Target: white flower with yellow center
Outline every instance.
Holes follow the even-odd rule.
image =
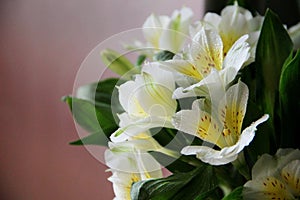
[[[253,123],[242,131],[242,123],[246,110],[248,95],[248,89],[246,85],[240,81],[228,89],[222,99],[217,100],[219,104],[215,103],[216,99],[212,102],[213,105],[207,106],[204,100],[196,100],[192,106],[192,110],[182,110],[177,113],[176,114],[173,121],[175,128],[184,132],[195,136],[210,144],[210,146],[187,146],[182,149],[181,153],[187,155],[196,155],[198,159],[202,160],[204,162],[214,165],[222,165],[234,161],[245,146],[249,145],[254,137],[256,129],[256,126],[268,119],[268,114]],[[212,148],[211,145],[216,145],[221,150],[216,150]],[[215,111],[215,106],[218,109]]]
[[[146,150],[152,150],[157,148],[151,145],[148,140],[133,140],[129,141],[117,143],[109,143],[109,148],[105,153],[105,157],[106,165],[111,168],[107,171],[112,171],[112,176],[107,179],[113,183],[113,188],[115,195],[115,200],[131,200],[130,193],[131,187],[133,183],[143,180],[154,178],[162,178],[162,173],[160,164],[148,153],[147,153],[145,148],[150,148]]]
[[[114,142],[124,141],[142,132],[144,132],[151,128],[158,127],[173,127],[171,123],[171,118],[175,113],[177,106],[176,100],[172,99],[172,94],[175,88],[175,81],[172,73],[160,68],[159,63],[149,63],[143,66],[142,74],[136,76],[134,81],[127,81],[119,87],[119,100],[125,112],[119,115],[120,122],[119,124],[120,128],[111,135],[110,139]]]
[[[283,199],[287,200],[300,198],[300,151],[297,149],[279,149],[274,157],[267,154],[262,155],[256,163],[252,169],[252,180],[247,182],[244,186],[243,193],[243,197],[245,200],[268,199]]]
[[[190,8],[183,7],[181,10],[175,10],[171,17],[165,16],[157,16],[153,14],[148,17],[143,25],[143,30],[144,36],[148,43],[149,43],[148,47],[153,47],[156,49],[161,50],[159,49],[168,50],[177,53],[181,48],[185,40],[188,36],[189,28],[193,14]]]
[[[196,88],[205,85],[202,81],[206,82],[205,78],[210,75],[215,70],[219,72],[222,79],[222,84],[226,86],[229,83],[236,77],[237,73],[241,68],[245,62],[247,62],[250,56],[250,45],[246,42],[248,35],[243,36],[236,41],[230,49],[226,56],[224,56],[223,48],[223,44],[222,40],[220,36],[217,32],[213,30],[209,30],[202,28],[195,36],[186,53],[185,52],[186,58],[180,59],[176,58],[172,60],[161,62],[162,66],[169,70],[177,72],[190,77],[194,79],[196,83],[186,88],[181,87],[177,88],[174,94],[174,98],[181,98],[189,96],[202,95],[204,94],[197,94]]]
[[[226,55],[234,43],[241,37],[246,34],[250,35],[247,41],[251,47],[251,57],[248,63],[254,61],[256,45],[258,40],[260,31],[262,24],[264,18],[260,16],[253,17],[250,11],[238,6],[237,2],[233,5],[227,6],[221,11],[221,15],[214,13],[209,13],[211,12],[206,13],[202,21],[196,26],[191,28],[191,33],[192,35],[196,33],[203,27],[217,31],[220,35],[223,42],[223,53]]]

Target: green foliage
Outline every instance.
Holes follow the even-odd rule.
[[[224,200],[242,200],[243,198],[242,196],[243,186],[239,186],[241,187],[238,187],[235,189],[229,194],[223,198],[221,199]]]
[[[165,50],[163,51],[162,51],[156,54],[154,58],[155,58],[156,61],[162,61],[171,60],[174,56],[175,54],[172,52]]]
[[[144,62],[146,60],[147,56],[143,54],[141,54],[140,56],[139,54],[137,61],[136,62],[137,66],[141,66]]]
[[[249,177],[251,169],[259,156],[264,153],[273,153],[280,147],[291,147],[298,148],[296,136],[297,130],[298,113],[300,113],[300,95],[298,91],[300,87],[300,50],[294,56],[292,41],[277,15],[269,9],[266,13],[256,50],[256,61],[240,71],[241,79],[247,84],[250,93],[248,102],[246,115],[242,127],[246,127],[265,113],[270,115],[268,122],[260,125],[253,141],[245,150],[241,162],[236,161],[229,165],[215,167],[205,164],[193,156],[182,155],[177,159],[159,152],[148,152],[160,163],[174,174],[166,178],[145,180],[134,183],[131,189],[131,196],[133,200],[167,200],[194,199],[198,200],[207,199],[242,200],[242,186]],[[89,132],[88,136],[70,143],[74,145],[85,145],[89,144],[106,146],[112,133],[118,129],[118,123],[115,119],[113,113],[119,113],[124,112],[118,100],[118,91],[114,88],[125,81],[112,78],[83,86],[78,89],[76,98],[69,96],[62,98],[69,106],[75,120],[84,129]],[[150,131],[154,139],[162,146],[179,153],[183,147],[190,145],[202,145],[202,140],[176,130],[168,128],[150,129]],[[108,49],[100,53],[103,61],[111,70],[128,79],[135,73],[139,73],[139,68],[146,59],[146,55],[140,55],[137,60],[136,67],[128,60],[116,52]],[[154,61],[165,61],[174,58],[174,53],[167,51],[161,51],[154,56]],[[236,188],[224,198],[218,184],[226,185],[229,189]],[[238,0],[238,4],[246,6],[246,1]]]
[[[293,57],[292,53],[285,63],[282,70],[280,80],[279,90],[280,100],[281,128],[280,147],[283,148],[289,147],[298,148],[299,146],[298,141],[295,133],[299,132],[298,131],[298,127],[299,119],[298,121],[300,110],[300,95],[299,91],[300,85],[300,51]]]
[[[114,72],[117,74],[122,76],[122,78],[126,78],[126,79],[130,78],[131,75],[134,74],[138,73],[138,71],[132,63],[123,55],[122,55],[115,51],[110,49],[105,49],[100,53],[103,63]]]
[[[199,167],[192,171],[184,173],[177,173],[166,178],[147,180],[138,182],[133,184],[131,192],[131,196],[133,200],[149,200],[147,199],[156,200],[166,200],[170,199],[174,200],[189,199],[196,199],[198,200],[205,199],[211,195],[211,193],[217,189],[217,181],[214,175],[214,170],[212,166],[203,164],[203,165]]]
[[[273,11],[269,10],[266,13],[261,32],[257,45],[255,65],[256,72],[255,76],[256,80],[255,103],[259,110],[270,115],[270,119],[266,123],[262,124],[257,132],[254,143],[254,147],[252,150],[257,153],[257,155],[268,152],[275,152],[278,147],[278,137],[280,128],[277,127],[278,122],[278,97],[280,73],[284,62],[290,53],[293,47],[292,42],[286,30],[283,26],[278,16]]]
[[[117,79],[108,79],[95,83],[90,84],[82,86],[78,90],[77,97],[64,97],[63,99],[69,106],[75,120],[79,125],[91,134],[91,135],[76,141],[69,143],[75,145],[94,144],[106,146],[108,141],[109,136],[118,128],[117,124],[112,113],[111,107],[114,106],[114,108],[120,111],[120,106],[117,98],[112,98],[114,91],[115,86],[120,81]]]
[[[113,108],[115,113],[119,113],[124,111],[123,110],[119,102],[118,93],[118,89],[117,91],[116,86],[120,85],[125,82],[121,79],[113,78],[108,78],[95,83],[84,85],[78,88],[76,96],[81,99],[83,99],[87,100],[91,102],[95,105],[96,108],[102,109],[106,108],[110,111],[112,107]]]

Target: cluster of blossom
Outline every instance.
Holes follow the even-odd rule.
[[[268,119],[268,114],[264,115],[242,130],[242,125],[246,110],[249,92],[247,85],[240,80],[236,80],[238,72],[254,61],[256,47],[263,20],[262,16],[253,16],[249,11],[235,4],[224,8],[220,15],[213,13],[206,13],[202,20],[192,22],[193,12],[188,8],[174,11],[171,17],[153,15],[149,16],[143,26],[143,31],[147,43],[136,42],[136,48],[152,48],[153,55],[160,50],[167,50],[176,54],[171,60],[159,61],[148,55],[148,61],[143,64],[140,73],[135,75],[132,79],[119,86],[119,101],[125,112],[118,114],[119,120],[119,129],[112,134],[110,138],[109,148],[105,153],[106,163],[113,175],[109,179],[113,184],[116,199],[130,199],[130,191],[132,183],[142,180],[162,177],[161,165],[147,152],[156,151],[176,158],[182,155],[194,155],[203,162],[213,165],[223,165],[235,161],[240,153],[253,140],[257,126]],[[246,183],[244,195],[246,199],[264,199],[261,197],[286,197],[291,200],[295,196],[299,196],[300,151],[284,150],[279,150],[276,157],[287,155],[288,157],[276,160],[268,155],[262,156],[253,169],[253,180]],[[150,129],[163,127],[171,128],[201,139],[203,146],[187,145],[179,152],[174,151],[160,145],[151,135]],[[188,108],[178,110],[179,102],[184,102],[184,98],[194,98],[193,102]],[[290,29],[292,39],[297,27]]]

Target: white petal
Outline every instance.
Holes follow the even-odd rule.
[[[268,119],[268,115],[264,115],[264,116],[255,122],[250,126],[244,130],[240,138],[236,144],[232,146],[223,148],[220,151],[212,149],[211,147],[201,146],[189,146],[182,149],[181,153],[187,155],[189,155],[196,154],[197,158],[198,158],[204,162],[208,163],[212,165],[221,165],[226,164],[235,160],[240,152],[242,151],[244,147],[249,145],[249,144],[253,139],[255,133],[256,127],[256,126],[265,121]]]
[[[119,127],[124,127],[128,125],[133,122],[132,118],[130,118],[129,114],[127,112],[123,112],[125,113],[117,114],[117,115],[119,119]]]
[[[295,25],[290,28],[289,29],[288,31],[290,36],[292,40],[294,45],[294,49],[296,49],[300,48],[300,21],[299,23]]]
[[[183,7],[182,9],[178,11],[179,10],[175,10],[172,15],[171,19],[175,20],[178,16],[179,15],[180,15],[180,19],[181,23],[187,23],[188,26],[190,24],[188,23],[191,19],[193,16],[193,12],[190,8],[186,7]]]
[[[156,171],[161,169],[161,167],[159,163],[148,153],[144,151],[144,152],[137,151],[137,149],[133,147],[135,144],[131,141],[127,141],[119,144],[115,144],[113,148],[111,149],[107,149],[105,152],[105,161],[107,166],[113,171],[125,172],[130,173],[143,173]],[[125,143],[132,143],[131,145],[133,146],[132,150],[126,148]],[[137,162],[142,162],[144,166],[145,167],[141,168],[140,163]]]
[[[221,21],[221,17],[218,14],[209,12],[207,13],[206,13],[203,19],[203,21],[204,21],[217,29]]]
[[[202,75],[210,74],[209,73],[211,68],[215,68],[219,70],[223,69],[222,68],[223,58],[223,45],[222,40],[218,33],[212,30],[205,30],[203,27],[195,36],[193,39],[193,42],[191,46],[191,55],[194,61],[196,66]]]
[[[117,143],[109,142],[109,147],[112,151],[121,152],[132,152],[136,150],[138,150],[142,152],[153,151],[157,150],[161,148],[157,142],[149,135],[147,139],[147,137],[144,137],[144,139],[136,139],[128,141],[119,142]]]
[[[194,86],[193,89],[185,89],[181,87],[177,88],[173,93],[173,96],[171,96],[175,99],[178,99],[192,97],[196,97],[201,96],[206,97],[208,95],[208,91],[207,87],[198,87],[194,85],[193,85],[190,87]]]
[[[183,44],[185,40],[189,38],[188,33],[189,26],[193,13],[189,8],[183,7],[180,11],[176,10],[174,12],[171,18],[171,20],[165,30],[163,30],[160,40],[160,48],[165,49],[171,51],[175,53],[179,51]]]
[[[288,164],[282,169],[281,176],[282,178],[288,186],[289,190],[295,195],[293,196],[300,196],[300,160],[294,160]]]
[[[252,16],[251,12],[246,9],[243,8],[239,6],[238,5],[236,1],[234,5],[227,6],[221,11],[221,15],[222,17],[227,16],[231,16],[237,13],[239,13],[243,15],[247,20],[249,20],[253,17]]]
[[[149,116],[133,122],[127,126],[120,128],[113,133],[110,137],[111,141],[116,142],[121,142],[129,139],[136,136],[141,133],[145,132],[152,128],[158,127],[162,127],[173,128],[173,126],[171,123],[169,118],[158,117],[154,116]]]
[[[200,81],[199,82],[188,87],[183,90],[183,93],[188,93],[184,96],[188,95],[191,97],[192,95],[197,96],[207,97],[210,99],[215,99],[218,103],[219,105],[220,98],[224,96],[225,92],[225,88],[226,86],[224,83],[223,76],[220,72],[215,69],[211,69],[211,70],[210,74]],[[180,95],[179,91],[175,94]],[[173,96],[174,98],[174,93]]]
[[[161,17],[154,15],[156,14],[153,14],[148,17],[143,25],[143,30],[144,36],[148,42],[150,42],[155,48],[159,48],[159,41],[162,31],[164,27],[163,26],[168,20],[169,22],[169,18],[167,17],[159,16]]]
[[[191,110],[182,110],[176,113],[172,121],[173,126],[177,129],[186,133],[193,135],[197,135],[198,126],[200,113],[199,109],[195,109]]]
[[[162,68],[161,64],[157,62],[150,62],[152,63],[145,64],[142,69],[142,71],[147,73],[150,74],[155,82],[164,86],[168,89],[170,90],[174,90],[175,88],[175,82],[174,75],[170,72],[163,69]]]
[[[237,154],[231,155],[222,155],[222,153],[209,147],[203,146],[186,146],[188,147],[184,147],[181,151],[182,154],[187,155],[191,155],[196,154],[197,158],[206,163],[213,165],[223,165],[233,161],[237,158]]]
[[[202,76],[198,71],[191,61],[183,60],[168,60],[170,61],[161,62],[161,67],[162,67],[167,70],[181,73],[182,74],[192,77],[196,79],[202,79]]]
[[[238,153],[243,150],[244,147],[249,145],[250,143],[253,139],[255,135],[255,131],[258,129],[256,127],[260,124],[268,120],[269,116],[269,115],[266,114],[259,119],[254,122],[248,127],[245,129],[244,129],[236,146],[236,152]]]
[[[144,84],[140,86],[139,90],[137,92],[137,99],[143,109],[148,115],[153,116],[159,116],[166,117],[171,116],[175,113],[177,105],[177,104],[176,100],[172,99],[173,88],[168,88],[168,86],[162,84],[154,81],[151,75],[149,74],[144,73],[142,77],[143,77],[143,80]]]
[[[252,175],[253,179],[255,179],[259,177],[268,176],[279,176],[279,171],[276,169],[281,169],[285,166],[290,162],[294,160],[300,160],[300,150],[296,149],[279,149],[276,153],[275,157],[273,157],[267,154],[262,155],[255,164],[252,169]]]
[[[126,111],[132,113],[132,110],[134,110],[134,108],[132,108],[132,104],[131,99],[133,98],[133,94],[132,92],[136,90],[136,86],[134,82],[135,81],[128,81],[123,84],[119,86],[119,101],[121,105],[124,109]]]
[[[250,45],[246,42],[249,37],[248,35],[245,35],[243,36],[237,40],[229,50],[224,60],[223,67],[223,68],[232,67],[236,69],[236,71],[239,71],[243,64],[248,61],[248,60],[250,56]]]
[[[257,16],[253,18],[248,21],[248,26],[249,32],[257,31],[261,29],[264,19],[264,17],[257,15],[259,16]]]
[[[131,151],[122,151],[122,149],[125,144],[124,143],[114,144],[113,149],[108,149],[105,153],[105,157],[106,165],[110,167],[110,171],[114,174],[107,179],[112,182],[113,186],[114,192],[116,196],[114,199],[119,199],[121,200],[126,199],[130,199],[130,189],[133,183],[137,181],[144,180],[152,178],[162,178],[162,173],[160,165],[149,153],[142,153],[134,149]],[[110,144],[111,147],[113,144]]]
[[[224,87],[228,86],[228,84],[230,84],[236,77],[236,76],[238,73],[237,69],[234,67],[227,67],[225,68],[219,72],[219,76],[221,77],[222,81]]]
[[[221,100],[220,99],[216,101],[212,99],[213,103],[217,106],[219,106],[218,112],[220,113],[220,120],[226,122],[229,129],[234,129],[235,126],[235,130],[231,130],[232,132],[238,134],[235,136],[239,136],[241,129],[242,122],[246,111],[247,103],[249,92],[247,85],[241,81],[237,81],[239,82],[234,85],[233,85],[227,90],[225,94]]]
[[[262,177],[256,180],[249,181],[244,185],[243,194],[243,199],[249,200],[264,199],[294,199],[292,194],[287,190],[285,184],[280,180],[274,177]]]

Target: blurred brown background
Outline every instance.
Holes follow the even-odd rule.
[[[113,199],[112,185],[106,180],[110,174],[105,172],[106,166],[94,159],[84,147],[75,147],[67,144],[78,137],[69,111],[66,105],[60,101],[61,96],[72,93],[74,79],[81,63],[88,53],[100,42],[112,35],[132,28],[141,27],[146,17],[153,12],[163,14],[171,14],[174,9],[178,9],[184,4],[179,1],[169,0],[162,1],[156,0],[147,1],[135,0],[91,0],[87,1],[77,0],[0,0],[0,7],[0,95],[0,122],[1,126],[0,139],[0,200],[31,200],[40,199],[44,200],[87,199]],[[202,17],[203,1],[183,3],[195,11],[195,18]]]

